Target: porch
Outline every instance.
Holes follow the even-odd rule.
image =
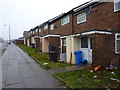
[[[62,39],[60,40],[65,39],[66,39],[66,62],[72,64],[76,64],[76,60],[74,52],[77,51],[82,51],[82,59],[86,59],[88,64],[100,65],[98,64],[108,65],[108,62],[109,64],[112,58],[110,60],[109,56],[103,58],[99,58],[97,57],[102,57],[104,54],[105,56],[105,52],[106,53],[103,49],[103,53],[102,51],[101,53],[102,49],[103,48],[107,48],[105,50],[107,50],[109,48],[109,51],[106,51],[109,53],[109,52],[113,47],[109,42],[107,42],[109,43],[105,42],[106,38],[108,38],[108,40],[112,40],[113,36],[112,38],[112,34],[111,30],[90,30],[82,32],[72,35],[59,37]],[[106,60],[109,58],[110,61]],[[63,47],[61,44],[61,48]],[[102,48],[101,48],[99,47],[103,47]],[[107,45],[108,47],[106,47]],[[101,40],[103,41],[100,41]],[[61,53],[62,55],[62,52]],[[112,56],[112,53],[111,54]],[[103,61],[104,60],[106,61]]]

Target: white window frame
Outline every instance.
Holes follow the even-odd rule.
[[[54,24],[51,24],[50,26],[50,30],[53,30],[55,28]]]
[[[38,32],[38,28],[36,28],[36,32]]]
[[[115,7],[118,2],[120,2],[120,0],[114,0],[114,12],[120,11],[120,9],[116,9],[116,7]]]
[[[41,28],[39,28],[39,32],[41,32]]]
[[[61,19],[61,26],[62,26],[69,23],[70,22],[70,18],[68,14],[67,16],[66,16],[62,18]],[[66,20],[67,20],[67,21],[66,22]]]
[[[35,34],[34,30],[33,33],[34,34]]]
[[[44,30],[47,30],[48,28],[48,24],[44,25]]]
[[[86,19],[87,15],[86,17],[86,12],[83,12],[77,15],[77,24],[78,24],[88,21]],[[79,21],[80,18],[84,18],[82,17],[86,18],[82,21]]]
[[[115,36],[115,52],[116,54],[120,54],[120,52],[117,51],[117,46],[118,48],[117,44],[117,41],[120,41],[120,39],[117,38],[118,35],[120,35],[120,33],[116,33]],[[120,47],[120,46],[119,45],[119,47]]]

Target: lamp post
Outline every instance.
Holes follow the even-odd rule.
[[[10,29],[10,25],[8,25],[9,30],[9,44],[11,44],[11,38]],[[7,26],[7,25],[3,25],[6,26]]]

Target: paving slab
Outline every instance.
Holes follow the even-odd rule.
[[[23,79],[20,72],[16,70],[11,70],[7,72],[6,80],[5,83],[6,81],[5,85],[9,85],[18,83],[22,83],[23,81]]]
[[[20,84],[15,84],[6,86],[5,88],[25,88],[24,83],[18,83]]]
[[[24,71],[20,72],[22,73],[22,76],[24,79],[32,77],[36,77],[37,76],[34,72],[33,70],[26,70],[28,71]]]
[[[24,79],[25,84],[27,88],[34,88],[40,86],[41,88],[45,87],[42,85],[44,84],[40,82],[44,82],[41,80],[37,78],[39,77],[33,77],[31,78]]]
[[[71,71],[84,69],[91,66],[89,65],[84,65],[78,66],[80,65],[73,65],[75,66],[71,66],[60,68],[47,70],[51,73],[64,72],[65,72]]]

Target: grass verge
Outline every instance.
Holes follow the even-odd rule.
[[[43,68],[48,69],[58,68],[63,67],[69,66],[69,64],[62,62],[51,62],[49,59],[49,54],[47,53],[43,53],[37,52],[41,50],[35,48],[31,48],[24,45],[18,45],[18,47],[19,47],[24,51],[30,56],[35,59],[37,63],[41,65]],[[46,65],[46,63],[47,63],[47,64]]]
[[[82,89],[91,88],[120,88],[120,70],[105,70],[105,69],[94,72],[89,72],[92,70],[89,68],[81,70],[66,72],[58,73],[54,73],[53,76],[58,79],[61,83],[63,85],[68,88],[84,88]]]

